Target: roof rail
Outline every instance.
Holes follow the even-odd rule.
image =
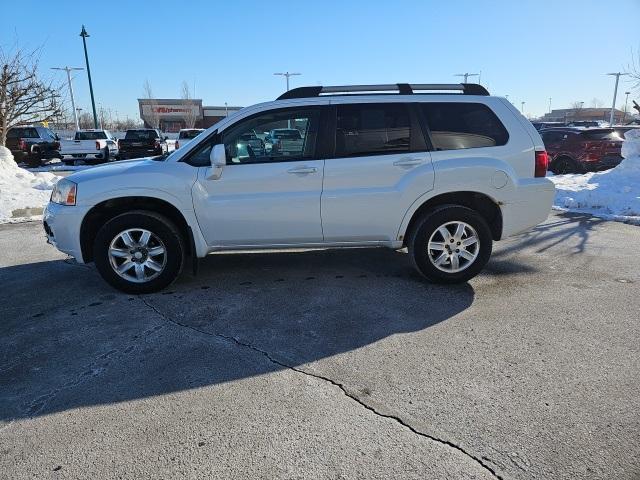
[[[416,84],[398,83],[396,84],[364,85],[330,86],[311,86],[295,88],[284,93],[277,98],[277,100],[316,97],[323,95],[340,94],[367,93],[372,92],[376,93],[395,92],[401,95],[407,95],[419,93],[427,91],[431,92],[444,91],[457,91],[466,95],[477,95],[488,96],[489,94],[485,87],[478,84],[469,83],[461,84]]]

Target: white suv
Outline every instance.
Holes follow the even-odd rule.
[[[506,99],[490,96],[482,86],[471,84],[395,84],[337,87],[303,87],[286,92],[275,101],[248,107],[220,121],[186,146],[162,157],[114,163],[75,173],[58,183],[43,217],[49,242],[81,263],[94,262],[104,279],[116,288],[131,293],[157,292],[175,280],[189,259],[195,272],[198,259],[214,251],[311,247],[370,247],[407,248],[418,271],[430,280],[449,283],[466,281],[479,273],[490,257],[493,242],[534,226],[547,218],[554,194],[553,184],[546,179],[547,155],[537,130]],[[269,132],[296,129],[299,135],[273,140]]]

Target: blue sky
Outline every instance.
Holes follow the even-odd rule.
[[[42,46],[40,65],[48,75],[52,66],[85,66],[79,30],[84,23],[90,35],[88,42],[96,102],[121,115],[138,116],[136,99],[142,96],[144,80],[149,79],[157,98],[179,98],[181,82],[186,79],[206,105],[246,105],[275,98],[285,89],[284,79],[272,73],[286,70],[300,72],[304,75],[292,78],[292,86],[410,82],[456,82],[455,72],[482,72],[482,83],[495,95],[507,95],[516,106],[525,101],[525,113],[538,116],[547,110],[550,96],[554,108],[567,107],[572,101],[583,101],[589,107],[594,97],[611,106],[614,79],[603,74],[626,69],[631,60],[631,51],[640,49],[640,0],[598,1],[594,0],[478,1],[325,1],[321,2],[209,1],[123,1],[93,2],[24,0],[4,3],[0,45],[8,49],[17,44],[31,48]],[[75,78],[76,102],[85,109],[91,108],[85,71]],[[621,93],[629,89],[630,84],[621,83]],[[640,100],[640,89],[630,96]],[[619,94],[619,107],[625,95]]]

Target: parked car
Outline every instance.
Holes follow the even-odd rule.
[[[168,152],[167,136],[163,136],[159,130],[155,129],[130,129],[126,131],[124,139],[118,140],[119,156],[120,159],[130,159],[146,157],[160,156]]]
[[[236,144],[237,153],[236,157],[238,162],[242,162],[251,158],[260,158],[266,154],[265,142],[259,138],[256,132],[253,129],[252,131],[244,133],[239,137],[237,145]]]
[[[48,128],[39,126],[19,126],[10,128],[7,132],[7,138],[6,147],[9,148],[17,163],[26,162],[29,166],[34,167],[40,166],[44,161],[54,158],[61,158],[59,137]]]
[[[583,172],[602,170],[615,167],[622,161],[621,150],[623,138],[615,128],[591,128],[568,127],[564,128],[555,128],[543,130],[540,133],[549,156],[549,169],[556,174],[585,173]]]
[[[203,129],[197,129],[194,128],[190,129],[180,129],[177,140],[175,142],[175,149],[186,146],[192,140],[205,130]]]
[[[168,286],[180,273],[189,260],[195,273],[198,258],[215,251],[260,249],[366,247],[408,248],[409,255],[418,272],[432,281],[448,283],[465,282],[480,272],[490,257],[493,242],[526,230],[547,218],[554,195],[554,184],[546,178],[547,154],[537,130],[506,99],[490,96],[482,86],[472,84],[438,85],[394,85],[331,87],[304,87],[288,91],[273,102],[259,104],[222,119],[198,138],[197,144],[162,157],[113,164],[77,172],[58,181],[44,215],[44,226],[49,242],[81,263],[94,262],[102,277],[115,288],[132,293],[153,292]],[[245,134],[278,130],[291,123],[298,130],[297,151],[256,153],[244,158],[238,145]],[[439,95],[421,95],[423,91],[443,90]]]
[[[88,129],[76,131],[73,140],[60,140],[61,146],[60,152],[63,160],[66,164],[73,163],[75,159],[95,160],[107,162],[117,158],[119,151],[117,141],[109,131],[100,129]]]
[[[283,153],[290,152],[296,152],[299,148],[303,141],[300,130],[293,128],[278,128],[270,131],[266,136],[264,142],[265,148],[267,152],[279,152]]]

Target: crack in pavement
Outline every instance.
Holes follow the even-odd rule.
[[[392,420],[419,436],[423,437],[445,446],[455,449],[474,461],[490,473],[496,478],[500,480],[505,480],[497,472],[482,459],[473,455],[460,446],[450,441],[442,439],[418,430],[397,416],[380,412],[373,407],[367,404],[348,390],[343,384],[322,375],[306,371],[294,366],[285,363],[271,356],[269,352],[263,350],[249,343],[244,342],[233,336],[227,335],[220,333],[206,331],[190,325],[184,324],[172,318],[160,311],[157,307],[150,303],[141,294],[139,297],[144,304],[162,318],[167,321],[179,327],[186,328],[204,335],[218,337],[235,344],[252,350],[262,355],[271,362],[279,366],[310,377],[327,382],[341,390],[344,395],[354,401],[367,410],[380,417]]]

